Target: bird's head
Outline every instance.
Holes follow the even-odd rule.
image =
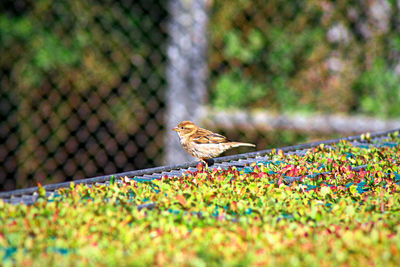
[[[195,132],[199,127],[197,125],[190,121],[182,121],[178,126],[173,128],[173,130],[177,132],[180,136],[190,135],[190,134]]]

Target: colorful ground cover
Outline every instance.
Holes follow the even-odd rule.
[[[108,186],[77,185],[62,189],[57,196],[46,198],[44,188],[39,189],[40,199],[33,205],[11,205],[0,200],[0,258],[4,266],[73,266],[77,265],[122,266],[162,265],[207,266],[257,265],[358,266],[364,265],[395,266],[400,262],[400,177],[399,173],[400,141],[398,134],[393,134],[384,139],[370,140],[367,135],[362,143],[341,142],[331,146],[321,145],[300,154],[284,153],[278,150],[269,155],[269,160],[241,168],[233,167],[226,169],[205,168],[199,164],[197,172],[187,173],[182,177],[167,177],[149,182],[142,182],[126,178],[114,181]]]

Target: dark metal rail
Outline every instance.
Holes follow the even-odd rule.
[[[164,175],[177,176],[181,176],[184,172],[197,170],[195,168],[198,162],[191,162],[187,163],[145,169],[107,175],[53,184],[43,185],[48,195],[55,193],[57,189],[69,187],[72,182],[76,184],[84,184],[107,183],[113,178],[126,177],[137,177],[143,180],[151,180],[156,178],[160,178]],[[230,166],[243,166],[246,164],[266,159],[266,155],[272,152],[273,149],[269,149],[259,151],[216,158],[214,158],[212,167],[228,168]],[[4,192],[0,192],[0,198],[12,203],[18,203],[22,202],[27,204],[35,202],[37,198],[38,187],[30,187],[32,188],[20,189]],[[284,152],[292,152],[301,153],[310,148],[318,146],[321,144],[328,145],[340,142],[342,140],[353,142],[356,141],[361,142],[361,135],[354,136],[340,138],[303,144],[278,148],[275,150],[281,150]],[[400,127],[399,129],[373,133],[369,135],[372,139],[388,135],[388,134],[400,131]]]

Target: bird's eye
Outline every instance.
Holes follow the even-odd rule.
[[[183,130],[185,128],[183,126],[179,128]]]

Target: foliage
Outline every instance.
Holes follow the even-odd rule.
[[[390,103],[400,103],[400,76],[392,70],[388,68],[382,60],[378,60],[373,63],[372,68],[363,74],[360,79],[358,84],[356,84],[356,88],[360,91],[364,90],[366,93],[361,96],[360,104],[363,111],[369,114],[378,114],[386,116],[395,116],[400,114],[400,109],[399,105],[394,105]],[[388,103],[383,105],[379,103]]]
[[[211,100],[214,106],[224,109],[231,107],[254,108],[265,108],[283,111],[288,110],[301,110],[327,112],[363,113],[388,117],[400,116],[397,102],[389,100],[391,96],[399,97],[399,69],[400,49],[397,28],[399,8],[394,2],[370,1],[289,1],[237,1],[216,1],[212,7],[211,24],[211,52],[210,57],[211,79]],[[234,101],[226,101],[227,95]]]
[[[398,160],[400,156],[400,138],[394,134],[372,147],[370,136],[366,135],[363,143],[356,146],[344,141],[332,146],[320,145],[301,156],[272,151],[269,161],[262,161],[244,168],[231,167],[226,170],[198,166],[198,171],[186,173],[184,177],[168,177],[150,182],[141,182],[126,178],[106,185],[76,185],[60,190],[60,195],[47,199],[41,196],[37,203],[31,206],[6,204],[0,200],[0,255],[4,266],[80,265],[229,265],[366,265],[395,266],[399,262],[400,229],[398,223],[400,216],[400,193]],[[155,203],[157,207],[137,209],[138,204]],[[294,183],[284,182],[295,177]],[[350,167],[363,166],[357,170]]]

